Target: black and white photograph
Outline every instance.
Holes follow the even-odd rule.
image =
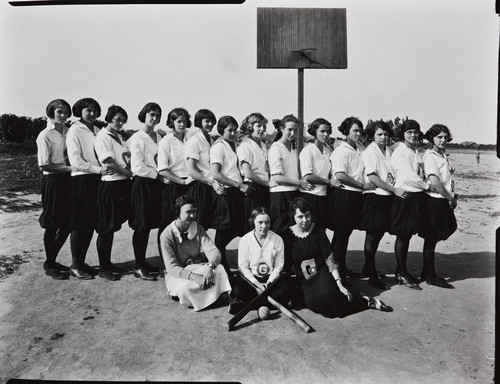
[[[14,381],[269,383],[309,384],[314,383],[495,383],[495,307],[497,229],[500,223],[500,160],[497,156],[500,6],[493,0],[244,0],[212,2],[0,1],[0,384]]]

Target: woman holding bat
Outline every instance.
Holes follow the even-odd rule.
[[[391,311],[392,309],[379,300],[348,289],[343,285],[337,265],[333,260],[332,249],[325,232],[316,227],[311,216],[311,206],[302,198],[297,198],[292,201],[290,209],[291,222],[295,224],[289,228],[287,235],[287,254],[291,259],[299,280],[300,288],[297,301],[303,301],[307,308],[328,318],[343,317],[369,308],[384,311]]]
[[[229,308],[230,314],[235,314],[247,303],[256,297],[279,277],[284,268],[284,244],[282,238],[270,229],[271,220],[267,208],[257,207],[252,212],[248,221],[252,230],[241,238],[238,250],[238,264],[240,275],[232,283],[231,302]],[[270,293],[273,298],[283,305],[287,304],[289,300],[289,281],[282,278]],[[267,301],[263,299],[262,303],[255,304],[261,319],[269,319],[270,312]]]

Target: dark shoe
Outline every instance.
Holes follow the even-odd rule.
[[[172,296],[171,294],[171,299],[174,301],[179,302],[179,300],[180,300],[178,296]]]
[[[134,269],[133,273],[135,277],[142,279],[142,280],[151,281],[155,280],[154,276],[150,275],[146,269],[147,268],[142,267],[140,268],[134,268]]]
[[[414,278],[409,274],[402,274],[396,273],[396,278],[399,285],[404,285],[411,289],[422,290],[422,289],[418,284]]]
[[[69,272],[69,267],[68,267],[56,262],[52,266],[56,268],[59,271],[65,272]],[[46,260],[43,264],[43,266],[44,270],[46,270],[50,267],[49,266]]]
[[[388,290],[391,288],[385,284],[379,277],[380,276],[376,275],[369,278],[369,284],[379,289],[384,290]]]
[[[106,271],[99,271],[98,276],[99,274],[99,277],[103,278],[106,280],[111,281],[115,281],[119,279],[116,275],[112,273],[113,272],[108,270]]]
[[[159,274],[158,274],[160,278],[165,278],[166,273],[164,269],[163,268],[159,268]]]
[[[83,269],[83,271],[92,276],[92,277],[96,275],[96,270],[94,269],[89,265],[85,263]]]
[[[450,285],[452,284],[447,283],[445,279],[440,277],[435,276],[433,277],[427,277],[426,281],[428,285],[438,286],[438,287],[450,289],[454,289],[454,286]]]
[[[386,312],[391,312],[393,311],[392,307],[388,306],[380,300],[372,297],[370,297],[368,301],[368,307],[371,309],[378,310]]]
[[[420,284],[421,283],[425,281],[426,281],[427,277],[426,272],[425,270],[422,270],[421,275],[419,279]]]
[[[57,267],[49,267],[44,264],[45,273],[48,277],[49,276],[56,280],[64,280],[69,278],[69,275],[61,272]]]
[[[88,273],[82,269],[81,269],[70,267],[69,270],[70,275],[77,278],[81,280],[89,280],[93,279],[93,276]]]
[[[235,315],[243,309],[245,303],[235,300],[231,302],[230,303],[228,309],[229,314],[234,315]]]

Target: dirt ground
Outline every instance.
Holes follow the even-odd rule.
[[[495,235],[479,214],[472,214],[465,200],[457,214],[463,225],[448,241],[438,245],[437,270],[457,288],[448,290],[422,284],[423,290],[418,292],[396,284],[393,278],[386,278],[392,289],[382,293],[361,280],[352,279],[353,285],[364,292],[378,297],[395,309],[390,313],[368,310],[343,319],[326,319],[305,309],[296,312],[316,330],[308,335],[284,316],[274,311],[271,321],[258,321],[255,311],[248,314],[231,333],[224,328],[230,317],[226,306],[220,305],[197,313],[169,299],[163,280],[145,282],[128,275],[114,283],[98,278],[88,281],[67,280],[58,282],[44,275],[42,265],[44,258],[42,231],[38,224],[39,195],[17,195],[18,203],[26,212],[0,212],[0,258],[6,262],[0,266],[0,382],[13,378],[51,380],[189,381],[236,381],[247,383],[494,383],[495,259]],[[120,266],[133,268],[132,230],[126,225],[115,237],[112,259]],[[377,257],[378,271],[389,274],[394,272],[393,238],[387,235],[382,240]],[[363,263],[362,247],[365,233],[355,232],[351,238],[348,266],[359,271]],[[411,273],[418,275],[421,269],[422,240],[415,236],[411,243],[408,266]],[[159,261],[155,236],[151,235],[147,261],[157,265]],[[98,266],[94,237],[87,258],[89,265]],[[70,265],[70,250],[67,242],[57,261]],[[236,252],[230,252],[230,263],[235,266]],[[238,245],[236,239],[228,247],[234,250]]]

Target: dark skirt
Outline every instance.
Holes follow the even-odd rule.
[[[198,205],[198,217],[197,222],[206,230],[213,227],[212,224],[212,220],[214,200],[214,195],[215,193],[212,187],[209,186],[198,181],[193,181],[188,187],[187,191],[187,195],[197,201]]]
[[[226,195],[219,195],[214,192],[215,198],[214,204],[212,225],[214,229],[221,231],[230,232],[237,236],[241,236],[245,233],[244,230],[243,203],[243,193],[239,190],[235,188],[226,188]]]
[[[391,210],[391,229],[390,233],[395,235],[398,237],[408,239],[413,235],[422,230],[425,224],[424,219],[425,198],[426,194],[425,192],[417,192],[415,193],[411,193],[409,197],[405,199],[395,196],[394,197]]]
[[[457,222],[453,210],[451,209],[448,199],[436,198],[426,195],[425,199],[424,216],[425,224],[419,232],[418,235],[426,240],[441,241],[448,239],[457,229]]]
[[[301,285],[305,306],[312,311],[329,318],[342,317],[358,312],[368,308],[367,301],[357,293],[352,291],[354,298],[350,303],[347,298],[339,289],[334,278],[327,268],[319,268],[318,274],[308,280],[301,278]]]
[[[98,199],[97,203],[98,211],[98,222],[96,226],[96,232],[104,234],[117,231],[121,229],[123,223],[129,219],[130,213],[130,205],[131,183],[131,179],[123,179],[125,180],[107,181],[101,181],[98,188]]]
[[[308,193],[300,193],[300,196],[306,200],[311,206],[311,210],[312,220],[318,228],[323,229],[327,229],[328,214],[328,210],[327,208],[328,204],[328,200],[327,196],[321,196],[315,195]]]
[[[240,276],[238,276],[231,280],[232,291],[230,295],[244,302],[249,302],[258,296],[258,294],[254,287],[252,286]],[[284,275],[274,288],[270,292],[270,296],[281,304],[286,306],[290,300],[290,280]],[[253,307],[254,310],[262,306],[271,306],[265,297],[262,301],[258,301]],[[262,277],[254,276],[260,283],[266,283],[269,276]]]
[[[299,195],[299,191],[286,191],[284,192],[274,192],[270,193],[270,206],[271,230],[280,235],[286,232],[288,228],[292,225],[289,213],[291,201]]]
[[[98,191],[98,186],[100,182],[101,175],[97,174],[89,174],[87,175],[79,175],[71,177],[71,204],[72,208],[70,225],[73,230],[82,231],[92,230],[95,229],[98,221],[97,199]]]
[[[387,195],[378,195],[374,193],[367,193],[363,195],[363,206],[360,225],[360,229],[364,230],[369,233],[381,233],[390,232],[391,226],[391,210],[393,202],[393,195],[385,196]]]
[[[360,229],[361,225],[361,220],[363,208],[363,196],[362,192],[348,190],[335,188],[329,188],[328,193],[328,207],[324,207],[323,211],[328,213],[328,220],[327,225],[330,230],[335,231],[351,231],[354,229]]]
[[[162,205],[161,226],[165,227],[171,223],[172,221],[176,219],[174,211],[175,202],[177,198],[183,195],[186,195],[188,190],[188,185],[172,183],[162,185]]]
[[[243,201],[244,209],[244,232],[246,233],[252,230],[248,221],[251,216],[253,210],[258,207],[264,207],[269,209],[270,199],[270,195],[269,188],[259,184],[253,183],[246,183],[253,188],[252,192],[248,195],[244,197]]]
[[[51,174],[43,176],[41,186],[41,195],[43,208],[39,220],[40,226],[43,228],[64,228],[69,227],[70,222],[71,202],[71,173],[61,173],[59,174]]]
[[[138,231],[142,231],[155,228],[159,228],[161,223],[161,200],[162,202],[161,191],[162,183],[155,179],[134,176],[132,180],[131,193],[131,214],[129,220],[129,224],[131,228]]]

